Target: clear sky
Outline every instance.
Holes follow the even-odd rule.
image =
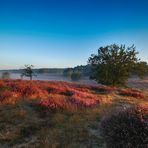
[[[114,43],[120,44],[124,44],[128,46],[135,45],[140,53],[139,56],[142,60],[146,60],[148,63],[148,0],[0,0],[0,69],[22,68],[24,64],[32,64],[36,67],[70,67],[87,64],[88,57],[93,53],[97,53],[97,49],[101,46],[103,46]]]

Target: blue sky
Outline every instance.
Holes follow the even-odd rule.
[[[0,69],[22,68],[24,64],[33,64],[36,68],[43,67],[72,67],[78,65],[82,65],[86,64],[89,57],[92,53],[97,53],[97,49],[101,46],[103,46],[114,43],[120,44],[124,44],[128,46],[135,45],[140,53],[139,56],[142,60],[148,61],[148,0],[0,0]]]

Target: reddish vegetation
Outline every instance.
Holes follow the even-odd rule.
[[[52,95],[47,98],[49,99],[42,100],[40,101],[39,106],[43,107],[43,108],[52,110],[63,109],[73,109],[73,108],[68,102],[65,96],[59,95]]]
[[[99,105],[99,100],[98,96],[92,93],[92,90],[89,85],[87,88],[85,85],[80,85],[69,83],[63,82],[59,82],[51,81],[53,82],[37,81],[32,81],[12,80],[8,80],[2,81],[1,79],[0,84],[0,102],[8,102],[9,98],[12,101],[16,100],[16,101],[21,99],[22,98],[27,98],[38,99],[39,101],[38,105],[52,110],[55,109],[72,109],[84,107],[93,107]]]
[[[115,88],[117,87],[104,86],[91,86],[90,89],[97,91],[101,93],[110,93],[118,89]]]
[[[38,103],[37,104],[42,107],[45,108],[53,110],[54,109],[68,109],[87,108],[94,107],[98,106],[103,98],[98,95],[98,93],[106,93],[106,94],[118,91],[121,95],[130,96],[137,98],[144,98],[143,94],[139,91],[131,89],[123,90],[116,90],[118,89],[114,87],[100,86],[95,86],[78,84],[74,84],[65,82],[47,81],[33,81],[13,80],[6,80],[4,81],[0,80],[0,102],[3,103],[7,102],[8,103],[14,103],[22,99],[36,99]]]
[[[99,103],[99,98],[96,96],[92,94],[88,94],[87,92],[75,91],[73,91],[73,94],[71,98],[70,99],[71,103],[77,105],[78,106],[89,107],[93,107],[98,105]]]
[[[0,93],[0,100],[1,102],[8,98],[13,97],[13,92],[12,92],[8,90],[4,90],[4,91]]]
[[[110,116],[104,118],[101,122],[101,132],[103,137],[106,142],[106,146],[109,147],[119,147],[124,148],[122,147],[131,148],[138,148],[136,147],[146,148],[147,146],[148,127],[147,114],[148,106],[147,108],[135,107],[124,110],[126,109],[117,111],[119,112],[114,113]]]
[[[141,93],[142,92],[134,89],[125,89],[127,90],[123,89],[125,90],[119,90],[120,95],[133,97],[138,98],[144,98],[144,95]]]

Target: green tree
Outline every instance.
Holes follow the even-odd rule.
[[[142,80],[144,77],[145,76],[148,74],[148,67],[147,62],[141,61],[139,62],[135,65],[135,67],[133,73],[133,74],[138,75]]]
[[[25,65],[25,67],[26,68],[22,69],[21,79],[22,78],[25,76],[30,78],[31,81],[34,75],[35,76],[36,76],[35,73],[34,73],[32,68],[35,66],[32,65]]]
[[[78,71],[74,71],[71,75],[71,80],[74,81],[78,81],[81,77],[81,73]]]
[[[71,76],[73,72],[73,68],[66,68],[63,72],[63,76],[70,77],[71,77]]]
[[[136,50],[134,45],[131,46],[126,48],[125,45],[119,45],[121,46],[114,44],[104,47],[100,47],[98,50],[98,54],[96,55],[94,54],[89,58],[88,63],[92,66],[92,70],[93,74],[92,74],[91,78],[96,80],[98,82],[107,85],[125,85],[128,80],[129,77],[135,67],[136,64],[140,61],[137,57],[138,52]]]

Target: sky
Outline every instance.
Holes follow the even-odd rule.
[[[73,67],[79,65],[83,65],[87,64],[87,61],[91,54],[96,53],[99,47],[109,45],[114,43],[119,44],[124,44],[127,46],[134,44],[139,52],[139,57],[140,59],[148,62],[148,0],[0,0],[0,69],[17,69],[21,68],[26,64],[31,64],[35,66],[35,68],[56,68]]]

